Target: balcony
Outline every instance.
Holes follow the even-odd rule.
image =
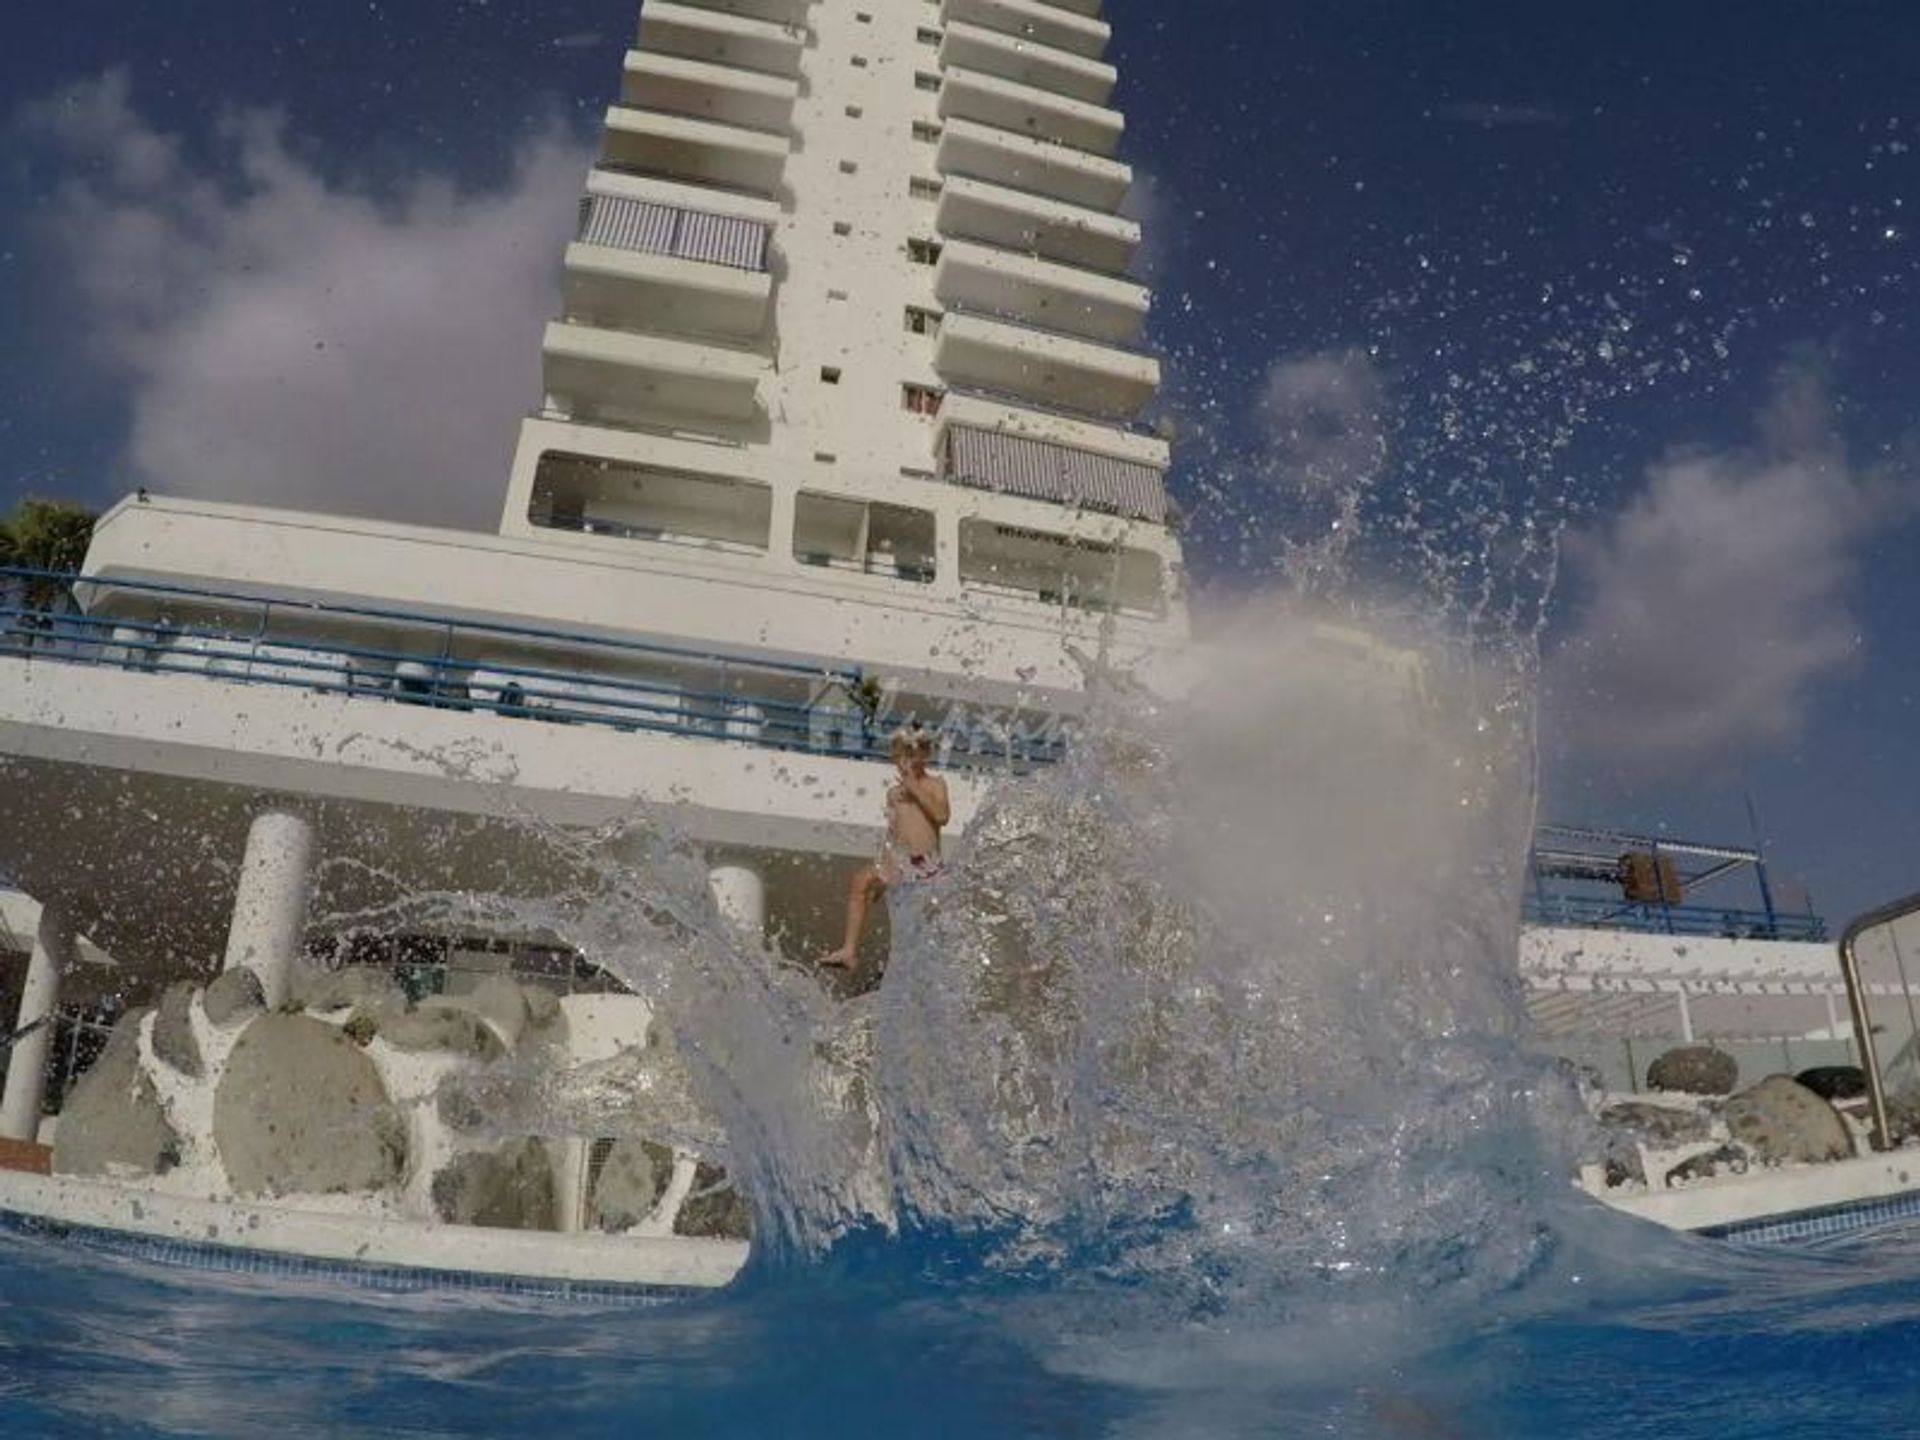
[[[604,164],[612,169],[633,171],[696,184],[730,188],[770,198],[778,189],[792,144],[787,137],[727,124],[618,105],[609,110],[605,119]]]
[[[697,4],[677,3],[673,0],[649,0],[642,10],[638,37],[641,48],[662,54],[791,77],[797,74],[805,36],[798,28],[723,12]]]
[[[622,86],[623,105],[775,133],[786,133],[790,128],[793,110],[799,94],[799,81],[703,60],[632,50],[626,54]]]
[[[943,0],[941,15],[942,25],[969,24],[1088,58],[1098,59],[1104,52],[1112,34],[1109,25],[1090,14],[1083,14],[1040,0]]]
[[[1065,407],[1102,419],[1130,419],[1153,397],[1160,383],[1160,364],[1151,356],[990,316],[949,311],[942,323],[935,354],[935,369],[947,383],[986,388]]]
[[[1137,338],[1147,314],[1151,292],[1135,282],[968,241],[956,240],[944,244],[935,277],[935,292],[942,304],[956,309],[1017,316],[1053,330],[1109,343],[1126,344]]]
[[[1137,222],[1046,197],[955,175],[945,181],[936,212],[936,226],[944,237],[974,240],[1050,260],[1110,272],[1124,271],[1141,242],[1141,229]]]
[[[1131,185],[1131,169],[1121,162],[965,119],[953,119],[943,129],[936,162],[943,175],[965,177],[1022,190],[1054,200],[1111,214],[1119,207]]]
[[[814,0],[692,0],[697,6],[723,15],[754,20],[796,30],[803,25],[806,13]]]
[[[1117,81],[1117,70],[1112,65],[963,22],[956,22],[946,27],[939,55],[943,67],[972,71],[1039,88],[1099,107],[1107,104]]]
[[[961,69],[948,69],[940,92],[939,112],[943,120],[967,120],[1066,146],[1102,157],[1111,157],[1118,147],[1124,128],[1124,118],[1118,111],[984,73]]]
[[[568,317],[612,328],[752,338],[765,332],[773,289],[768,265],[768,227],[753,221],[613,196],[590,195],[582,202],[579,238],[565,253],[565,300]]]
[[[1171,464],[1171,448],[1165,439],[1140,427],[1117,425],[1057,410],[1041,408],[990,390],[950,388],[943,398],[936,428],[935,445],[940,456],[950,453],[952,431],[965,428],[1006,434],[1128,462],[1164,473]]]
[[[949,483],[1164,524],[1168,515],[1164,471],[1158,467],[998,429],[949,424],[941,435],[940,477]]]
[[[579,418],[605,416],[617,420],[687,417],[728,421],[752,420],[760,408],[759,382],[771,371],[768,361],[753,353],[668,337],[633,334],[562,320],[548,325],[543,344],[546,390],[553,400]]]
[[[533,484],[527,519],[537,527],[737,554],[763,554],[768,546],[771,523],[771,491],[766,485],[719,475],[676,471],[591,457],[549,452],[541,457]]]

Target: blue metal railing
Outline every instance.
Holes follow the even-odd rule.
[[[153,673],[199,674],[210,678],[539,721],[698,737],[770,748],[878,760],[887,757],[886,722],[852,702],[864,682],[859,668],[827,668],[523,626],[140,581],[48,574],[0,568],[0,594],[7,578],[30,581],[37,594],[0,603],[0,655]],[[962,768],[1024,768],[1057,760],[1065,743],[1060,736],[986,723],[928,727],[943,738],[943,763]],[[103,592],[141,596],[157,614],[88,614],[82,601]],[[569,667],[574,656],[628,669]],[[341,641],[312,633],[321,627],[358,636]],[[554,662],[525,651],[564,651]],[[249,624],[236,623],[236,606]]]
[[[1523,919],[1529,924],[1604,929],[1698,937],[1744,938],[1823,943],[1828,937],[1825,921],[1816,915],[1692,905],[1667,905],[1625,902],[1613,897],[1528,894],[1523,909]]]

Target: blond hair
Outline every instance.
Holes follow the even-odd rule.
[[[930,733],[916,724],[897,728],[890,737],[890,755],[896,759],[903,755],[914,754],[932,755],[933,741]]]

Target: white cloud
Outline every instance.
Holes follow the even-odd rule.
[[[395,519],[490,528],[501,502],[517,421],[538,400],[540,327],[558,308],[558,255],[569,235],[590,154],[580,142],[555,130],[528,138],[499,187],[477,192],[424,169],[375,191],[324,177],[285,146],[278,117],[254,111],[223,117],[200,155],[184,138],[159,132],[133,107],[127,75],[118,71],[26,108],[19,131],[61,170],[45,226],[49,256],[77,297],[78,330],[93,359],[129,385],[128,470],[155,492],[353,512]]]
[[[1359,492],[1383,471],[1388,457],[1385,385],[1377,368],[1363,349],[1350,348],[1278,360],[1270,366],[1261,393],[1259,416],[1272,456],[1288,483],[1306,492]]]
[[[1570,536],[1565,550],[1582,604],[1570,633],[1548,663],[1553,722],[1578,749],[1656,774],[1716,766],[1750,749],[1778,747],[1799,737],[1819,686],[1857,663],[1861,639],[1849,592],[1863,544],[1883,525],[1901,519],[1911,496],[1891,475],[1859,471],[1849,463],[1820,374],[1803,366],[1784,373],[1759,422],[1756,443],[1743,450],[1676,452],[1652,468],[1643,491],[1611,522]]]

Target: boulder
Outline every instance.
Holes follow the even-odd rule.
[[[1686,1046],[1667,1051],[1651,1064],[1647,1073],[1647,1085],[1654,1090],[1714,1096],[1731,1094],[1738,1084],[1738,1063],[1732,1056],[1708,1046]]]
[[[530,1011],[525,992],[519,984],[506,976],[490,975],[483,978],[468,992],[458,997],[448,997],[448,1002],[461,1004],[470,1009],[488,1023],[507,1049],[515,1049],[530,1023]]]
[[[751,1211],[743,1197],[729,1184],[725,1171],[704,1161],[697,1166],[693,1188],[679,1210],[674,1222],[674,1233],[685,1237],[746,1240],[751,1238]]]
[[[598,1172],[588,1204],[587,1224],[589,1228],[612,1232],[626,1231],[650,1217],[670,1184],[676,1161],[672,1150],[655,1142],[622,1138],[612,1143]]]
[[[1850,1100],[1863,1097],[1868,1093],[1865,1073],[1860,1067],[1849,1065],[1813,1067],[1795,1076],[1797,1082],[1828,1101]]]
[[[214,1137],[234,1191],[243,1197],[378,1191],[396,1183],[402,1174],[407,1150],[405,1121],[388,1097],[374,1063],[337,1027],[300,1015],[277,1014],[258,1017],[237,1040],[215,1096]]]
[[[537,1030],[544,1030],[564,1018],[559,997],[541,985],[529,984],[523,988],[523,995],[528,1008],[530,1025]]]
[[[118,1023],[100,1056],[66,1096],[60,1113],[51,1165],[55,1174],[82,1176],[151,1176],[165,1173],[180,1163],[181,1143],[140,1060],[139,1032],[148,1010],[130,1012]]]
[[[307,1010],[324,1012],[361,1007],[376,1012],[385,1007],[402,1008],[406,999],[390,969],[376,966],[344,966],[334,970],[299,964],[289,977],[289,996],[294,1003]]]
[[[189,980],[170,985],[164,993],[155,1016],[151,1037],[152,1050],[158,1059],[183,1076],[196,1079],[204,1077],[205,1069],[197,1040],[193,1032],[191,1014],[196,988]]]
[[[1670,1187],[1723,1174],[1734,1175],[1746,1174],[1749,1162],[1744,1151],[1734,1145],[1723,1145],[1713,1150],[1696,1155],[1669,1170],[1665,1178],[1666,1185]]]
[[[224,1030],[241,1023],[266,1010],[264,992],[258,977],[250,967],[240,966],[224,972],[207,987],[202,998],[202,1008],[210,1023]]]
[[[1773,1075],[1728,1100],[1723,1114],[1730,1134],[1758,1158],[1766,1163],[1817,1163],[1848,1158],[1855,1154],[1852,1136],[1844,1120],[1829,1102],[1787,1075]]]
[[[1672,1148],[1680,1145],[1705,1141],[1712,1136],[1712,1118],[1703,1111],[1629,1100],[1608,1106],[1598,1116],[1599,1123],[1611,1131],[1622,1131],[1636,1141],[1652,1148]]]
[[[430,1191],[437,1214],[448,1223],[503,1229],[550,1230],[557,1228],[553,1167],[545,1146],[538,1138],[528,1138],[493,1151],[474,1151],[457,1156],[434,1177]]]
[[[484,1063],[500,1060],[505,1053],[505,1046],[487,1023],[477,1013],[457,1003],[444,1000],[428,1000],[414,1010],[395,1013],[378,1019],[378,1035],[396,1048],[408,1052],[443,1051]]]

